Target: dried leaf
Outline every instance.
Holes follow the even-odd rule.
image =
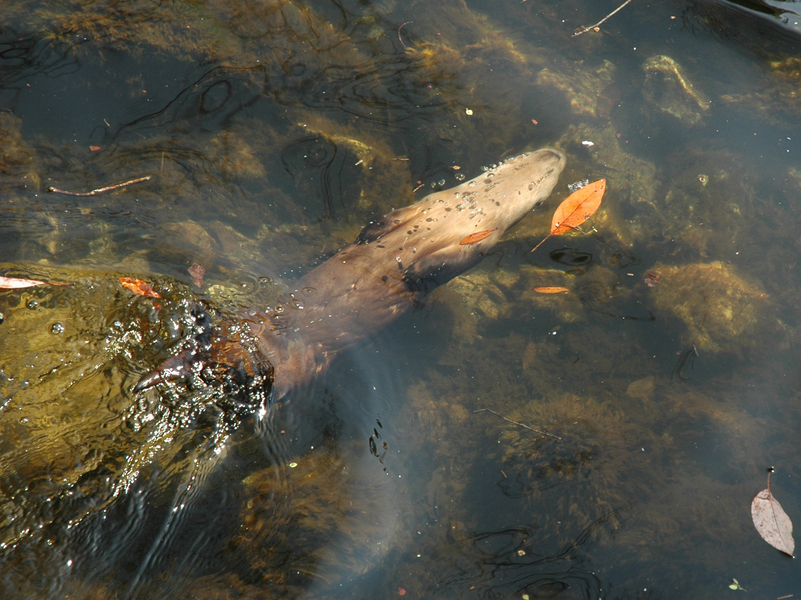
[[[560,204],[553,216],[550,235],[558,235],[576,228],[596,212],[600,205],[605,191],[606,183],[605,178],[586,185],[572,194]]]
[[[0,289],[20,289],[42,285],[46,284],[48,282],[37,280],[18,278],[4,277],[0,276]]]
[[[140,279],[125,277],[120,277],[119,280],[120,284],[127,289],[137,295],[156,298],[162,297],[146,282]]]
[[[792,536],[793,525],[790,519],[768,488],[759,492],[752,501],[751,510],[752,519],[757,530],[763,539],[777,549],[794,557],[794,540]]]
[[[605,191],[606,183],[605,178],[586,185],[573,193],[561,203],[554,213],[550,233],[530,251],[533,252],[552,236],[561,234],[576,228],[596,212],[600,205]]]
[[[559,286],[544,286],[540,287],[533,288],[535,292],[543,294],[554,294],[570,292],[568,288]]]
[[[194,263],[187,269],[190,274],[193,282],[198,288],[202,288],[205,274],[206,270],[203,266],[197,263]]]
[[[474,233],[469,235],[460,241],[460,245],[469,245],[474,244],[488,237],[497,230],[493,229],[491,230],[487,230]]]

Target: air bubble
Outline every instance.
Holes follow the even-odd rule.
[[[465,179],[465,175],[462,173],[457,173],[453,176],[459,181],[463,181]]]
[[[57,335],[62,333],[66,330],[63,324],[57,322],[52,325],[51,329],[51,333]]]

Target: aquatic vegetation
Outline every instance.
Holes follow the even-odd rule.
[[[581,115],[598,116],[598,108],[601,104],[601,97],[603,93],[612,82],[615,74],[616,68],[610,61],[606,60],[598,67],[578,63],[571,72],[560,69],[556,71],[546,67],[536,75],[538,85],[552,87],[564,93],[574,114]]]
[[[684,322],[687,328],[684,338],[685,343],[697,345],[701,349],[713,352],[730,351],[750,345],[760,325],[764,326],[762,315],[769,305],[769,300],[761,285],[747,280],[737,273],[736,268],[719,261],[708,263],[672,266],[657,264],[651,270],[660,273],[659,284],[653,288],[655,305],[658,310],[671,312]]]
[[[710,109],[710,102],[704,93],[699,90],[691,83],[682,66],[677,63],[673,58],[665,55],[657,55],[649,58],[645,61],[642,67],[646,74],[643,89],[643,94],[648,104],[678,119],[688,125],[694,125],[701,121],[704,114]]]

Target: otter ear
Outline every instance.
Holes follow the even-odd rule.
[[[361,230],[355,242],[357,244],[368,244],[378,240],[385,235],[404,225],[411,219],[418,215],[421,209],[416,203],[409,206],[391,211],[385,216],[370,223]]]
[[[403,279],[408,290],[415,293],[427,294],[437,287],[447,282],[478,264],[483,256],[480,252],[461,252],[450,247],[445,247],[417,259],[405,269]]]

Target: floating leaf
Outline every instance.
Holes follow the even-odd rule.
[[[491,230],[487,230],[474,233],[469,235],[460,241],[460,245],[469,245],[474,244],[488,237],[497,230],[493,229]]]
[[[120,277],[119,280],[120,284],[127,289],[137,295],[156,298],[162,297],[146,282],[140,279],[125,277]]]
[[[540,287],[533,288],[535,292],[543,294],[554,294],[570,292],[568,288],[559,286],[544,286]]]
[[[552,236],[561,234],[576,228],[596,212],[600,205],[605,191],[606,183],[605,178],[586,185],[573,193],[561,203],[554,213],[550,232],[532,251],[536,250],[543,243]]]
[[[46,284],[48,282],[37,280],[18,278],[4,277],[0,276],[0,289],[20,289],[42,285]]]
[[[779,550],[793,556],[795,543],[792,534],[793,527],[792,522],[779,503],[771,493],[769,483],[771,478],[768,474],[768,487],[757,494],[752,501],[751,508],[752,519],[757,530],[763,539],[768,543]]]
[[[203,266],[197,263],[193,263],[188,269],[193,282],[198,288],[202,288],[205,274],[206,270]]]

